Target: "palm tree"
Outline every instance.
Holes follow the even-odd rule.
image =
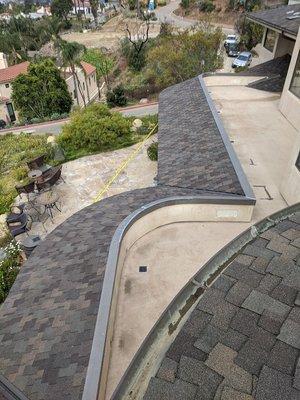
[[[56,44],[60,52],[62,63],[64,67],[70,68],[73,77],[74,83],[74,88],[76,95],[77,103],[79,106],[78,91],[79,91],[83,101],[85,108],[86,104],[85,96],[84,92],[77,74],[77,67],[82,68],[80,62],[85,51],[85,46],[82,45],[76,42],[68,42],[59,38]]]

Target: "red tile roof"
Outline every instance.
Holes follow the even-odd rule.
[[[84,61],[82,61],[80,62],[83,69],[87,75],[89,75],[96,71],[96,68],[92,65]]]
[[[0,69],[0,83],[5,83],[13,80],[19,75],[22,73],[26,73],[29,65],[30,63],[26,61],[19,64],[14,65],[3,69]]]

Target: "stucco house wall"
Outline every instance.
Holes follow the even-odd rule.
[[[300,50],[300,28],[299,30],[297,38],[291,60],[282,95],[280,101],[279,108],[282,113],[297,130],[299,133],[298,138],[295,142],[294,147],[283,181],[281,188],[281,193],[289,205],[299,201],[300,195],[300,173],[295,164],[300,150],[300,99],[289,90],[298,55]]]
[[[84,107],[84,103],[88,104],[95,100],[98,96],[98,90],[96,77],[96,73],[95,71],[90,74],[86,74],[83,69],[77,68],[76,70],[80,88],[82,90],[79,90],[77,81],[75,84],[74,76],[70,74],[69,70],[69,75],[66,79],[67,86],[73,100],[73,106]]]

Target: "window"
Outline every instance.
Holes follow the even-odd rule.
[[[299,152],[295,165],[297,168],[299,172],[300,170],[300,152]]]
[[[85,83],[83,81],[83,90],[85,90]]]
[[[77,98],[77,94],[75,89],[73,92],[73,96],[75,100]]]
[[[5,86],[7,88],[9,88],[10,84],[9,86],[9,83],[6,83]]]
[[[299,51],[298,55],[294,71],[289,90],[296,96],[299,98],[300,98],[300,53]]]
[[[91,80],[89,76],[89,85],[91,85]]]
[[[276,40],[276,32],[272,30],[268,29],[267,29],[264,43],[264,47],[268,50],[272,52],[274,48]]]

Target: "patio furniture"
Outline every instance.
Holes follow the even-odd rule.
[[[35,204],[40,205],[45,207],[44,213],[48,213],[51,219],[52,221],[53,219],[53,211],[52,211],[55,207],[60,213],[61,211],[57,205],[58,199],[59,201],[59,196],[56,192],[52,191],[46,191],[42,193],[36,198]]]
[[[16,185],[15,188],[18,193],[18,194],[21,198],[21,194],[24,193],[27,195],[28,201],[29,199],[29,194],[34,192],[35,186],[35,185],[34,181],[31,182],[25,185]]]
[[[13,237],[15,237],[21,234],[25,233],[30,230],[30,220],[26,214],[27,213],[23,213],[18,221],[14,222],[7,222],[7,225],[8,229]]]
[[[19,243],[21,248],[24,252],[27,258],[31,255],[32,251],[40,244],[41,240],[41,238],[37,235],[29,235]]]
[[[62,179],[64,181],[62,177],[61,178],[62,169],[62,165],[58,165],[60,166],[53,167],[45,173],[43,175],[43,181],[37,182],[36,184],[38,191],[44,190],[45,189],[50,186],[50,187],[54,185],[59,179]]]
[[[38,169],[33,169],[35,170],[30,170],[28,173],[28,177],[34,180],[38,180],[38,178],[42,177],[42,171]]]
[[[6,222],[10,223],[17,222],[19,221],[24,212],[25,204],[21,204],[19,205],[15,205],[11,207],[10,212],[7,216],[6,218]]]
[[[40,169],[44,164],[45,154],[42,155],[32,160],[27,162],[28,168],[31,170]]]

